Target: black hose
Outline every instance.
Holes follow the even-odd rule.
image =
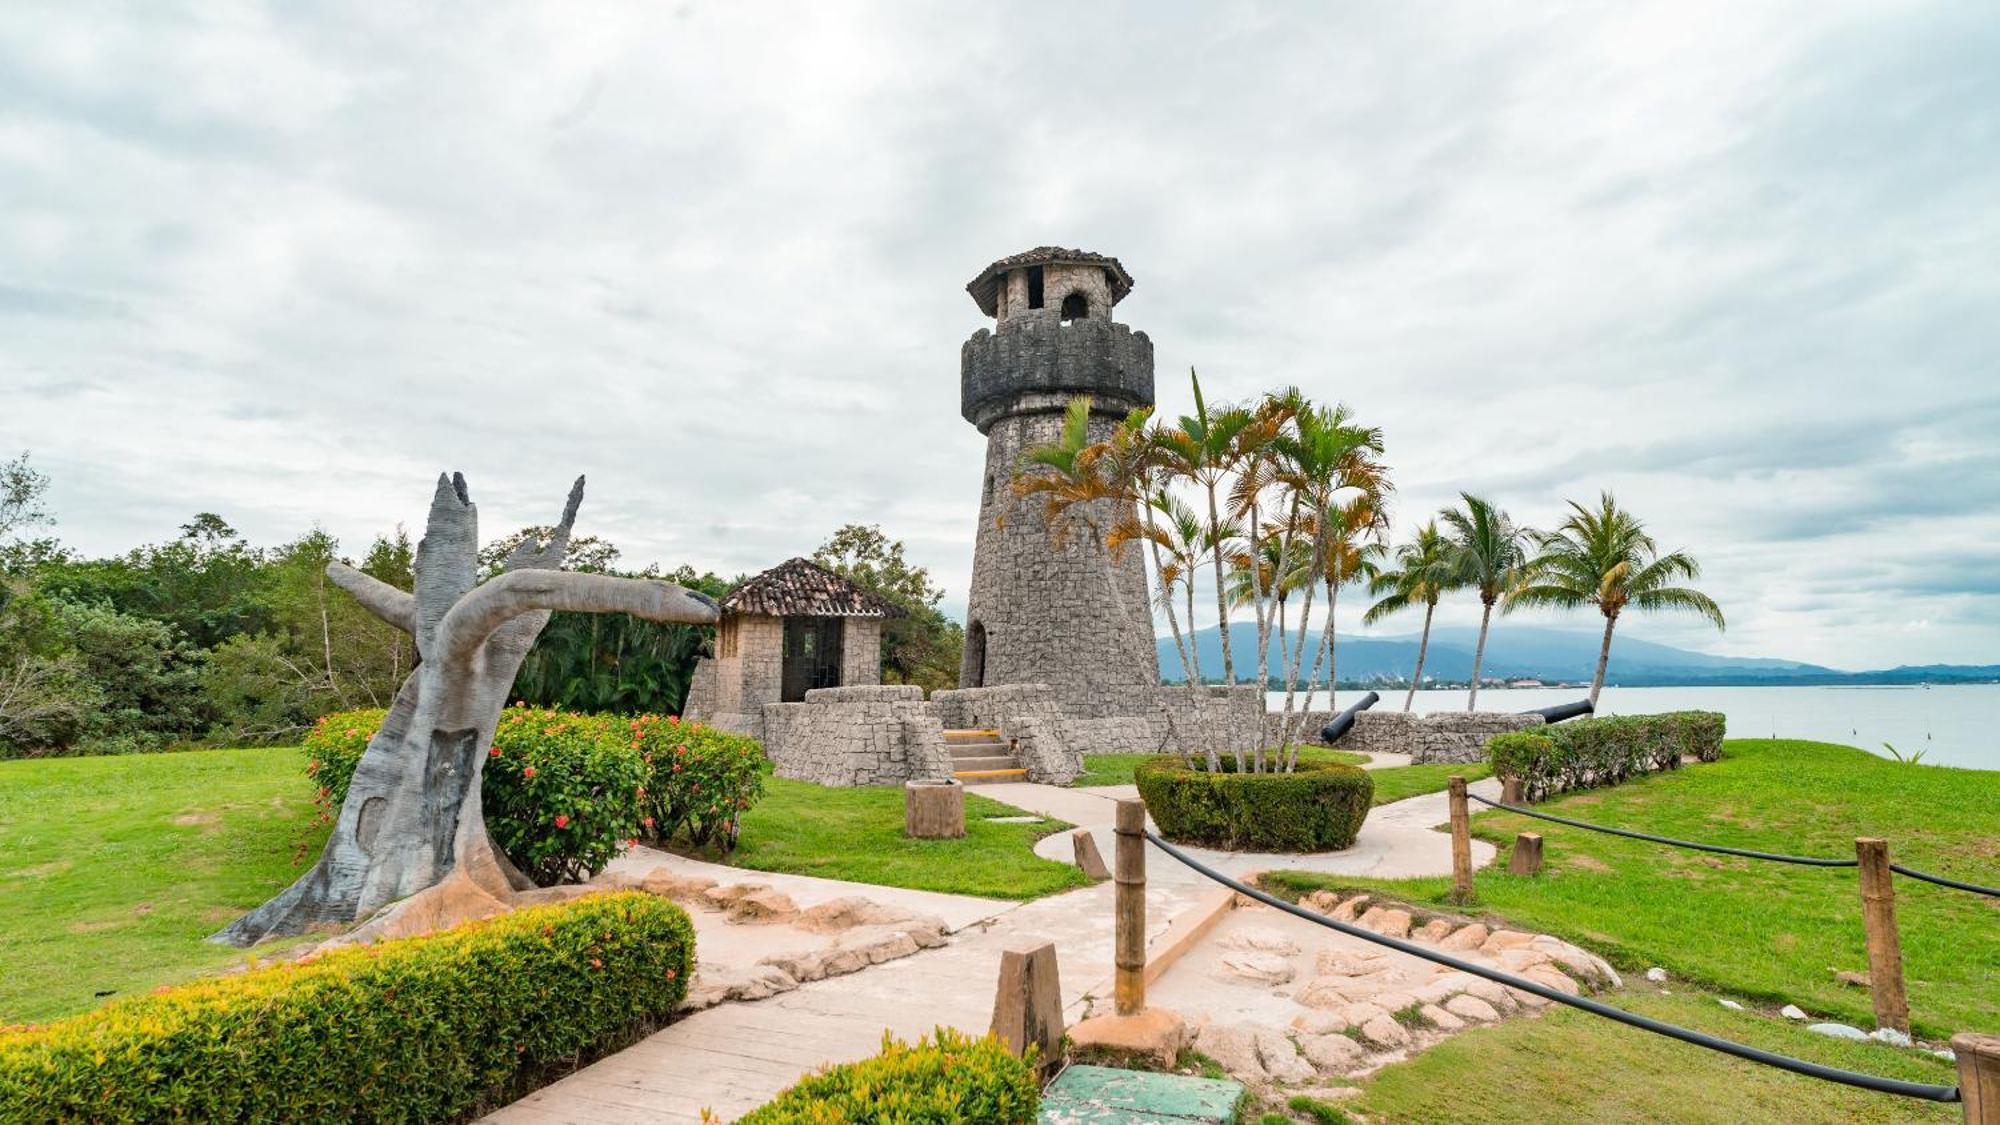
[[[1492,807],[1527,816],[1589,830],[1645,841],[1709,852],[1755,859],[1829,868],[1858,867],[1858,860],[1793,856],[1681,840],[1583,822],[1498,802],[1468,792],[1468,797]]]
[[[1986,887],[1954,880],[1918,871],[1892,863],[1890,867],[1893,872],[1938,885],[1993,897],[2000,897],[2000,889]]]
[[[1155,832],[1147,831],[1145,837],[1169,856],[1210,879],[1241,894],[1308,921],[1398,951],[1654,1033],[1783,1070],[1864,1089],[1938,1102],[1958,1102],[1962,1098],[1958,1087],[1923,1084],[1840,1069],[1771,1052],[1628,1012],[1586,997],[1574,996],[1536,982],[1320,915],[1216,872],[1163,840]]]

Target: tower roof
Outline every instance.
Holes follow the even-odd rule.
[[[1117,258],[1088,251],[1051,246],[1044,246],[999,259],[985,269],[965,287],[986,316],[996,316],[998,312],[997,299],[998,280],[1001,275],[1017,268],[1058,263],[1095,265],[1105,268],[1111,280],[1111,298],[1114,304],[1128,295],[1135,282]]]
[[[780,616],[904,616],[902,608],[846,578],[804,558],[794,558],[745,581],[720,600],[722,608],[731,612]]]

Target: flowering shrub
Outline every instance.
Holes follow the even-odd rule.
[[[734,847],[741,815],[762,795],[766,760],[756,740],[669,717],[643,716],[627,721],[633,746],[639,750],[650,771],[643,799],[646,835],[665,840],[679,835],[696,845],[716,844],[726,851]]]
[[[493,837],[517,867],[541,884],[588,879],[635,838],[683,838],[694,844],[733,847],[740,816],[762,795],[765,758],[757,741],[670,717],[589,715],[516,705],[503,711],[485,761],[481,791],[483,809]],[[304,740],[308,774],[315,786],[322,819],[330,819],[340,808],[362,753],[385,717],[380,709],[326,715]]]
[[[881,1054],[858,1062],[832,1066],[806,1077],[770,1102],[739,1119],[740,1125],[844,1125],[867,1122],[978,1122],[993,1125],[1024,1125],[1036,1121],[1039,1097],[1033,1048],[1026,1059],[1015,1057],[991,1034],[977,1040],[951,1028],[939,1027],[932,1038],[922,1038],[913,1046],[885,1034]]]
[[[0,1121],[458,1121],[523,1095],[540,1076],[570,1069],[578,1058],[620,1046],[670,1014],[683,998],[694,963],[694,933],[685,913],[660,897],[632,892],[589,896],[566,904],[526,909],[427,936],[344,949],[313,958],[160,990],[47,1025],[0,1032]]]

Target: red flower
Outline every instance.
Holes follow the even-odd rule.
[[[652,829],[655,823],[654,818],[648,816],[643,818],[641,824],[647,829]]]
[[[638,844],[637,838],[631,838],[626,841],[626,848],[636,848]]]
[[[535,776],[536,770],[532,765],[524,767],[522,774],[523,778],[531,778]]]
[[[602,969],[602,960],[597,958],[592,958],[590,962],[593,969]]]
[[[496,745],[489,748],[489,757],[496,757],[501,756],[502,750]]]
[[[676,979],[677,975],[677,970],[670,968],[665,971],[665,978],[670,981]]]
[[[557,814],[554,819],[555,826],[559,829],[566,828],[569,822],[569,818],[567,814]]]
[[[678,773],[683,771],[683,765],[679,762],[675,762],[673,765],[673,772]]]

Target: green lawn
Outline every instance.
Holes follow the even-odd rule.
[[[188,978],[246,960],[246,954],[202,939],[290,883],[319,849],[327,830],[311,826],[313,810],[296,748],[270,748],[0,762],[0,1024],[44,1020],[92,1008],[102,999]]]
[[[1074,786],[1099,786],[1133,784],[1133,770],[1140,763],[1160,755],[1142,753],[1134,754],[1085,754],[1084,761],[1086,772],[1073,782]],[[1360,766],[1370,759],[1367,754],[1313,747],[1301,747],[1299,760],[1330,762]]]
[[[1466,764],[1436,763],[1377,769],[1368,771],[1375,784],[1373,804],[1379,806],[1411,797],[1446,790],[1451,776],[1463,776],[1470,782],[1485,778],[1491,774],[1490,766],[1483,762]]]
[[[1506,848],[1519,830],[1543,834],[1549,865],[1539,878],[1511,877],[1502,858],[1476,875],[1480,905],[1514,924],[1554,932],[1587,945],[1629,970],[1655,965],[1742,999],[1776,1005],[1787,1002],[1864,1028],[1874,1026],[1868,993],[1835,982],[1832,970],[1867,968],[1855,870],[1801,867],[1674,849],[1490,811],[1474,815],[1474,833]],[[1856,835],[1885,836],[1895,860],[1916,868],[1986,885],[2000,884],[2000,772],[1903,765],[1848,747],[1783,740],[1729,741],[1722,761],[1646,777],[1612,789],[1568,794],[1541,806],[1560,815],[1682,838],[1792,854],[1851,857]],[[1995,1030],[2000,1020],[2000,900],[1898,878],[1897,910],[1913,1024],[1919,1035],[1940,1039],[1960,1030]],[[1448,879],[1381,881],[1280,872],[1265,875],[1267,883],[1295,893],[1329,885],[1371,888],[1417,903],[1443,903]]]
[[[1409,1061],[1393,1064],[1358,1083],[1364,1094],[1337,1104],[1372,1121],[1498,1123],[1666,1122],[1723,1125],[1747,1122],[1827,1123],[1954,1122],[1962,1119],[1960,1108],[1860,1090],[1767,1068],[1570,1009],[1557,1008],[1538,1019],[1513,1019],[1456,1035]],[[1640,982],[1615,997],[1621,1008],[1774,1051],[1868,1073],[1938,1085],[1956,1084],[1952,1064],[1920,1053],[1829,1039],[1777,1018],[1723,1009],[1714,996],[1669,985],[1670,996]]]
[[[968,791],[965,798],[967,837],[957,840],[911,840],[904,835],[904,795],[900,786],[833,788],[773,777],[767,780],[766,796],[744,815],[739,845],[727,862],[750,869],[808,875],[924,890],[1026,900],[1087,883],[1076,866],[1042,859],[1031,852],[1035,840],[1073,826],[1049,818],[1033,824],[992,823],[985,817],[1026,815],[1021,810]]]

